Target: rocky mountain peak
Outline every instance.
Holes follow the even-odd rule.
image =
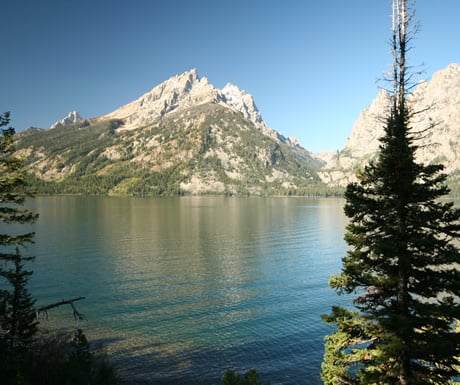
[[[423,125],[427,126],[433,122],[439,125],[444,123],[452,117],[458,115],[458,106],[460,102],[460,64],[454,63],[441,70],[434,73],[431,80],[420,82],[409,98],[409,103],[413,110],[419,116],[412,122],[419,129],[423,129]],[[382,89],[368,107],[363,111],[355,122],[344,148],[356,158],[362,157],[377,152],[380,144],[379,139],[384,133],[385,118],[390,108],[390,96],[388,91]],[[431,141],[440,133],[436,127],[431,134]],[[430,157],[423,157],[419,160],[428,161]],[[429,144],[428,140],[424,140],[423,146]],[[455,122],[454,126],[459,127]]]
[[[241,113],[244,118],[252,122],[258,130],[259,130],[264,134],[280,142],[282,142],[292,146],[295,146],[299,144],[293,136],[291,141],[287,139],[278,132],[268,127],[257,107],[254,100],[253,96],[235,85],[228,82],[220,92],[221,98],[221,102],[232,109]]]
[[[416,154],[417,161],[425,164],[434,163],[442,163],[448,173],[460,170],[460,105],[460,64],[454,63],[434,73],[430,81],[421,81],[408,99],[409,105],[414,114],[411,122],[412,134],[418,147]],[[377,154],[380,143],[379,139],[384,133],[385,117],[390,109],[390,97],[387,91],[382,90],[370,105],[360,114],[353,127],[344,149],[336,154],[328,158],[322,158],[328,163],[319,174],[325,183],[336,185],[346,185],[349,181],[354,180],[356,169],[361,167]]]
[[[300,146],[294,137],[287,138],[267,127],[260,114],[251,95],[229,83],[221,90],[216,88],[205,78],[200,78],[196,70],[192,70],[172,77],[130,103],[106,115],[56,130],[28,131],[26,135],[22,135],[18,150],[28,156],[28,165],[37,178],[46,181],[54,192],[82,191],[100,194],[158,195],[215,193],[224,194],[255,194],[304,193],[312,187],[323,189],[315,171],[323,164],[313,157],[311,153]],[[87,183],[88,178],[99,183]]]
[[[83,119],[77,111],[71,111],[70,113],[63,118],[57,121],[50,126],[50,130],[57,127],[69,125],[77,122],[82,120]]]
[[[123,119],[125,123],[124,129],[130,129],[139,128],[159,120],[169,113],[206,103],[215,102],[219,99],[219,93],[217,89],[209,83],[207,77],[199,78],[196,68],[179,75],[174,76],[160,84],[136,100],[126,105],[103,117],[111,119]]]
[[[243,90],[240,90],[237,86],[230,83],[226,83],[228,84],[222,89],[222,93],[224,97],[227,104],[242,113],[244,117],[248,119],[254,123],[258,126],[267,127],[254,101],[253,96],[247,93]]]
[[[98,119],[121,119],[124,123],[121,129],[133,129],[145,127],[167,117],[171,113],[178,113],[208,103],[219,104],[238,112],[246,119],[250,121],[264,134],[278,141],[294,146],[299,144],[292,141],[289,141],[276,131],[268,127],[255,104],[253,96],[234,85],[229,83],[221,90],[213,86],[206,77],[199,77],[196,68],[174,76],[160,84],[136,100]]]

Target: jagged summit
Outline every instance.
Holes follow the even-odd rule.
[[[245,117],[253,122],[257,125],[267,127],[254,101],[253,96],[240,89],[235,85],[231,83],[227,83],[225,87],[221,91],[225,99],[226,103],[242,113]]]
[[[206,104],[217,104],[241,113],[244,118],[253,123],[255,127],[265,135],[279,142],[295,147],[302,147],[294,136],[287,138],[267,125],[257,107],[253,96],[232,83],[228,83],[221,89],[217,88],[210,83],[206,77],[200,77],[194,68],[181,74],[176,75],[158,85],[137,99],[119,108],[108,114],[95,118],[95,121],[120,120],[116,127],[120,130],[132,130],[150,126],[170,117],[172,113],[179,114]],[[73,111],[64,118],[53,124],[51,128],[74,123],[83,119],[77,112]]]
[[[136,100],[121,107],[102,118],[121,119],[125,122],[124,128],[129,129],[139,128],[156,121],[160,119],[171,112],[209,102],[216,102],[218,98],[218,90],[213,87],[205,77],[199,78],[196,68],[179,75],[177,75],[163,82]]]
[[[206,77],[200,78],[196,69],[192,69],[181,74],[174,76],[160,84],[136,100],[100,118],[101,119],[121,119],[124,123],[121,129],[136,129],[152,124],[166,117],[171,113],[182,112],[193,107],[209,103],[217,103],[240,113],[266,135],[283,142],[290,143],[296,142],[290,141],[274,130],[268,127],[256,105],[253,96],[237,87],[236,85],[229,83],[222,89],[218,89],[210,83]]]
[[[78,112],[74,110],[75,111],[71,111],[68,115],[54,123],[50,126],[50,130],[57,127],[69,125],[77,122],[83,120],[83,119]]]
[[[314,186],[323,188],[315,171],[323,164],[313,157],[311,153],[299,145],[295,138],[285,138],[277,132],[267,127],[251,95],[228,83],[222,90],[215,87],[205,78],[199,78],[197,70],[193,69],[182,74],[171,77],[137,99],[109,114],[55,130],[29,131],[21,137],[18,147],[20,152],[28,156],[29,168],[45,191],[78,192],[110,194],[155,195],[217,193],[222,194],[252,194],[307,193]]]

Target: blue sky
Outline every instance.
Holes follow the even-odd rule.
[[[388,43],[391,31],[391,0],[232,0],[124,0],[2,0],[0,34],[1,53],[0,68],[0,111],[12,111],[12,124],[18,132],[29,126],[47,127],[74,109],[86,118],[105,114],[133,100],[168,78],[193,68],[220,89],[229,81],[251,94],[268,125],[286,136],[295,135],[304,147],[315,152],[342,148],[360,111],[368,105],[378,92],[378,81],[391,63]],[[416,5],[416,19],[422,24],[410,53],[411,65],[421,65],[425,72],[422,78],[429,79],[433,73],[453,62],[460,62],[460,0],[417,0]]]

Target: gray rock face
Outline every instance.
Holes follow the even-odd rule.
[[[222,100],[228,105],[236,110],[241,112],[245,118],[253,122],[259,128],[266,128],[266,124],[265,124],[259,111],[255,104],[253,97],[249,94],[241,90],[236,86],[230,83],[228,83],[221,91],[222,96],[223,96]]]
[[[82,120],[83,119],[77,111],[72,111],[65,117],[59,120],[50,126],[51,129],[62,126],[64,126],[72,124]]]
[[[120,119],[124,121],[124,125],[121,129],[129,130],[143,127],[159,121],[174,113],[182,113],[192,108],[210,103],[218,104],[239,112],[258,129],[266,135],[280,142],[295,146],[300,145],[294,137],[287,139],[278,132],[268,127],[256,105],[253,96],[229,82],[223,89],[218,89],[211,84],[206,77],[199,77],[196,68],[170,78],[154,88],[133,102],[123,106],[109,114],[98,119]]]
[[[435,162],[444,164],[448,173],[460,169],[460,64],[451,64],[445,69],[434,74],[431,81],[422,83],[414,93],[412,99],[414,111],[421,111],[414,120],[414,132],[420,131],[419,140],[420,147],[417,153],[417,160],[421,162],[428,163]],[[427,133],[423,131],[432,126]]]
[[[417,161],[425,163],[441,163],[445,165],[447,173],[460,169],[460,64],[451,64],[447,67],[435,73],[429,82],[421,82],[409,98],[409,104],[415,114],[411,124],[411,130],[413,137],[417,139],[416,144],[420,146],[416,154]],[[355,181],[355,171],[376,156],[380,144],[379,139],[384,133],[385,118],[390,108],[390,98],[387,91],[382,90],[370,105],[360,114],[353,127],[344,149],[335,155],[324,158],[328,163],[319,171],[321,179],[331,185],[344,186],[351,181]]]
[[[123,129],[134,129],[142,127],[158,121],[168,114],[188,109],[188,108],[202,104],[219,101],[219,92],[210,84],[206,78],[199,78],[196,69],[180,74],[173,77],[157,86],[136,100],[128,104],[123,106],[109,114],[101,117],[111,119],[122,119],[125,123]]]

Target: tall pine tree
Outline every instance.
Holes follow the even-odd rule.
[[[393,52],[394,60],[392,106],[386,119],[385,133],[381,140],[379,156],[358,175],[358,182],[347,185],[345,211],[350,220],[345,237],[350,248],[343,260],[343,267],[340,274],[331,278],[330,285],[339,293],[354,293],[354,310],[332,307],[332,313],[323,319],[337,327],[336,332],[326,338],[325,354],[322,366],[322,378],[325,384],[402,384],[449,384],[458,373],[460,350],[460,334],[456,329],[456,323],[460,316],[460,253],[454,242],[460,235],[460,210],[440,198],[448,193],[441,165],[424,165],[416,162],[417,140],[410,123],[416,113],[410,110],[407,101],[408,78],[406,60],[408,32],[413,13],[407,10],[406,0],[393,0]]]
[[[18,231],[18,226],[11,226],[9,233],[0,233],[0,375],[6,383],[18,383],[26,370],[27,359],[30,355],[34,336],[37,332],[37,323],[34,310],[34,302],[27,288],[28,277],[33,273],[25,269],[25,264],[33,258],[22,256],[20,250],[33,241],[33,233]],[[38,217],[23,206],[28,194],[26,189],[25,174],[21,160],[15,156],[14,135],[14,128],[1,128],[0,147],[0,219],[3,224],[2,229],[9,229],[8,225],[28,224],[34,221]],[[8,126],[10,118],[9,113],[5,113],[0,116],[0,127]]]

